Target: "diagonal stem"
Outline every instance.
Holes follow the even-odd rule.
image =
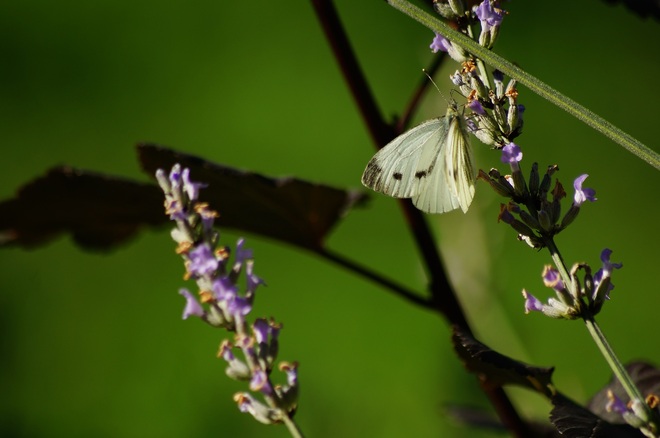
[[[406,0],[388,0],[389,4],[435,32],[439,33],[453,42],[457,43],[483,61],[524,85],[537,94],[603,134],[655,168],[660,170],[660,155],[633,137],[583,106],[579,104],[500,56],[472,41],[468,36],[456,31],[446,24],[413,5]]]

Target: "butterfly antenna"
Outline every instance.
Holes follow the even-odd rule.
[[[438,92],[443,98],[447,103],[449,105],[451,105],[450,99],[449,101],[440,89],[433,79],[428,73],[426,70],[427,69],[422,69],[422,70],[429,80],[431,82]]]
[[[422,69],[424,73],[432,84],[433,84],[437,91],[442,95],[442,93],[437,85],[433,79],[428,73],[426,70],[427,69]]]

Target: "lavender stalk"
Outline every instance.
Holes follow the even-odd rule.
[[[271,319],[258,318],[250,325],[247,318],[252,309],[256,289],[265,282],[254,273],[254,262],[251,250],[244,248],[244,239],[239,239],[234,250],[227,246],[219,246],[219,235],[213,228],[214,220],[219,215],[206,204],[198,201],[199,190],[206,185],[191,181],[188,169],[176,164],[168,175],[160,168],[155,175],[165,195],[165,211],[176,224],[170,235],[178,244],[176,252],[182,256],[186,269],[185,278],[194,280],[197,285],[199,299],[186,288],[179,291],[187,299],[182,318],[195,316],[213,327],[220,328],[235,333],[233,341],[225,340],[220,345],[218,356],[227,362],[226,374],[234,380],[248,381],[251,393],[243,392],[233,395],[240,411],[249,413],[258,421],[265,424],[284,423],[293,437],[304,437],[293,418],[297,407],[299,389],[296,363],[281,362],[278,369],[286,374],[286,385],[274,385],[271,380],[271,373],[274,367],[279,345],[278,337],[282,326]],[[239,287],[239,279],[244,276],[244,288]]]

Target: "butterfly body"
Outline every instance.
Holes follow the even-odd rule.
[[[459,208],[466,212],[474,196],[474,185],[476,177],[474,162],[464,118],[457,110],[454,103],[448,108],[446,116],[426,121],[399,136],[383,148],[369,161],[362,177],[362,183],[373,190],[397,198],[411,198],[415,206],[421,210],[430,213],[443,213]]]

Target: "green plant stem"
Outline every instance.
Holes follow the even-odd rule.
[[[475,42],[467,36],[459,32],[405,0],[388,0],[389,4],[439,34],[458,44],[492,67],[497,69],[526,86],[531,90],[603,134],[660,171],[660,155],[636,139],[581,105],[560,93],[528,73]]]
[[[288,429],[291,434],[292,438],[304,438],[304,436],[302,432],[297,425],[296,422],[287,415],[284,415],[283,420],[284,423]]]
[[[583,317],[586,327],[611,368],[614,374],[628,395],[631,401],[635,400],[639,402],[639,406],[643,407],[646,416],[642,419],[647,423],[647,430],[643,431],[646,436],[653,437],[658,437],[656,432],[660,423],[658,423],[658,417],[646,402],[644,397],[637,387],[621,362],[619,361],[600,328],[591,315],[587,317]],[[635,414],[641,414],[635,410]]]
[[[603,333],[593,317],[588,317],[584,318],[585,325],[617,378],[632,401],[633,400],[639,400],[643,402],[644,398],[633,382],[632,379],[616,356]]]

